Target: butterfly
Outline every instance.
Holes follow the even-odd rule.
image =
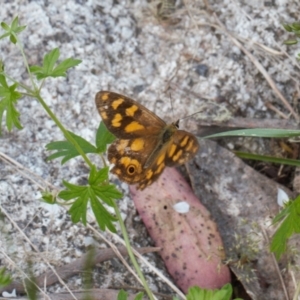
[[[155,114],[139,103],[132,99],[123,95],[108,91],[101,91],[97,93],[95,98],[96,106],[101,117],[108,130],[117,138],[109,147],[107,153],[109,162],[114,165],[110,172],[117,175],[120,180],[130,184],[137,184],[137,188],[141,190],[150,185],[160,176],[166,166],[172,167],[185,163],[196,155],[199,148],[199,144],[197,138],[192,134],[186,131],[179,130],[179,121],[169,124],[167,124]]]

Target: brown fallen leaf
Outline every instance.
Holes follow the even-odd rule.
[[[105,249],[94,249],[90,254],[89,252],[77,259],[76,259],[70,263],[56,268],[57,273],[63,280],[83,272],[86,266],[88,260],[91,260],[90,256],[93,255],[93,266],[96,266],[96,264],[116,257],[115,252],[110,248]],[[60,281],[54,272],[51,269],[35,278],[35,282],[39,287],[50,286]],[[17,294],[21,294],[25,293],[25,288],[23,282],[24,281],[16,280],[7,286],[0,288],[0,293],[7,292],[11,293],[15,289]],[[141,254],[145,253],[156,252],[158,249],[151,247],[147,247],[135,249]],[[124,256],[128,255],[126,247],[118,247],[119,252]]]
[[[131,195],[137,209],[148,231],[155,243],[157,247],[161,247],[160,254],[170,274],[173,278],[179,288],[186,292],[190,286],[198,285],[203,288],[212,289],[219,288],[230,281],[230,276],[229,269],[221,262],[224,257],[223,245],[216,224],[211,220],[211,216],[199,200],[193,193],[191,189],[175,168],[167,168],[157,181],[143,191],[137,190],[134,186],[130,186]],[[185,213],[178,212],[173,206],[181,202],[181,206],[188,208]]]
[[[295,290],[292,278],[298,283],[300,279],[300,274],[296,267],[300,262],[299,257],[295,254],[289,260],[282,258],[279,266],[273,256],[269,251],[269,242],[274,231],[271,225],[272,218],[280,211],[277,202],[277,193],[279,187],[286,191],[288,195],[292,197],[292,193],[285,188],[255,171],[232,153],[210,140],[201,140],[198,154],[194,161],[188,164],[188,170],[195,193],[201,198],[203,204],[208,208],[217,224],[221,234],[230,268],[241,282],[252,299],[291,299]],[[299,237],[293,237],[295,245],[300,242]]]

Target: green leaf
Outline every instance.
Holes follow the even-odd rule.
[[[278,138],[288,138],[298,136],[300,136],[300,130],[295,130],[275,129],[270,129],[266,128],[266,129],[257,128],[255,129],[246,129],[230,131],[220,133],[207,136],[204,138],[212,138],[230,136],[238,136],[259,137]]]
[[[115,139],[115,136],[107,130],[107,129],[104,123],[101,121],[98,128],[96,136],[96,141],[97,151],[98,153],[102,153],[106,151],[106,149],[107,145],[112,143]]]
[[[8,33],[6,33],[2,35],[1,34],[0,39],[3,39],[11,34]]]
[[[11,30],[13,30],[13,31],[17,29],[18,28],[18,24],[19,20],[18,17],[19,16],[15,17],[11,24]]]
[[[139,293],[135,296],[134,300],[142,300],[144,296],[144,293],[141,292]]]
[[[72,221],[75,223],[80,222],[78,221],[82,220],[82,222],[86,227],[86,220],[87,206],[89,198],[89,195],[87,187],[86,189],[83,189],[82,192],[75,201],[71,207],[69,211]]]
[[[280,164],[296,166],[300,166],[300,160],[293,159],[279,158],[271,156],[254,154],[238,151],[234,151],[235,154],[239,157],[245,159],[250,159],[260,161],[275,163]]]
[[[1,74],[4,70],[4,64],[2,60],[0,58],[0,72]]]
[[[60,54],[60,52],[58,48],[55,48],[44,56],[43,62],[43,66],[47,73],[48,74],[52,73],[51,72],[54,68],[54,66],[58,59]]]
[[[22,127],[19,120],[19,112],[17,111],[15,106],[18,99],[22,97],[20,93],[15,90],[19,86],[16,84],[12,84],[14,85],[8,86],[8,85],[5,78],[1,73],[0,75],[0,135],[1,133],[1,125],[4,112],[6,111],[6,125],[9,131],[11,131],[14,125],[17,129],[22,129]]]
[[[188,289],[188,293],[186,297],[187,300],[200,300],[198,299],[205,300],[229,300],[231,299],[232,291],[232,286],[229,284],[225,284],[221,289],[217,290],[218,289],[212,290],[202,289],[199,287],[195,286]]]
[[[48,191],[43,191],[41,192],[42,196],[42,199],[45,203],[50,204],[55,204],[56,202],[56,196],[52,193]]]
[[[282,24],[282,25],[286,31],[291,32],[292,32],[292,27],[288,24]]]
[[[6,274],[6,268],[4,267],[2,268],[0,268],[0,288],[4,287],[8,285],[12,282],[12,279],[10,274]]]
[[[81,60],[70,58],[68,58],[62,62],[57,66],[53,69],[52,76],[53,77],[60,77],[58,76],[66,77],[66,71],[70,68],[74,67],[81,63]]]
[[[89,184],[94,185],[98,185],[102,183],[107,180],[108,180],[108,177],[109,167],[105,167],[97,171],[95,167],[93,165],[93,167],[91,170],[90,175],[88,180]]]
[[[65,77],[66,75],[66,71],[70,68],[75,66],[82,62],[81,61],[81,60],[70,58],[67,59],[58,64],[57,65],[57,61],[60,55],[59,49],[55,48],[45,55],[43,61],[43,66],[34,65],[30,67],[30,71],[34,74],[35,74],[38,80],[43,79],[49,77]]]
[[[271,241],[270,249],[275,255],[278,260],[281,256],[286,250],[287,240],[292,236],[290,235],[300,233],[300,224],[299,220],[300,210],[300,195],[294,201],[290,201],[286,207],[274,218],[273,223],[274,224],[279,221],[283,219],[282,223],[273,236],[272,243]]]
[[[294,31],[299,31],[300,29],[300,23],[294,22],[294,24],[293,22],[291,26],[293,31],[296,32]]]
[[[108,168],[105,168],[99,171],[92,169],[90,173],[89,178],[90,185],[85,186],[81,186],[75,185],[65,181],[63,183],[66,189],[60,192],[58,196],[62,199],[66,201],[71,201],[72,199],[73,203],[69,211],[72,221],[76,223],[82,220],[83,224],[86,225],[86,215],[88,202],[90,201],[90,204],[99,226],[103,230],[107,228],[112,231],[117,232],[113,224],[117,219],[109,213],[103,205],[100,200],[104,201],[109,205],[113,207],[114,205],[113,201],[118,198],[119,198],[123,195],[116,190],[115,186],[106,184],[98,185],[98,183],[102,182],[107,179],[108,173]]]
[[[123,196],[121,192],[119,192],[115,186],[116,185],[102,185],[100,186],[94,186],[94,189],[97,195],[110,206],[113,206],[113,202],[112,204],[113,199],[119,199]]]
[[[0,39],[2,39],[9,36],[11,42],[15,44],[16,44],[17,40],[17,35],[21,32],[27,27],[25,26],[20,26],[18,25],[19,21],[18,17],[15,17],[10,26],[6,23],[5,22],[1,22],[1,28],[8,32],[0,36]]]
[[[118,294],[117,299],[118,300],[127,300],[128,298],[128,292],[127,292],[122,289],[121,289]]]
[[[10,29],[9,25],[4,22],[1,22],[1,26],[4,30],[9,31]]]
[[[30,260],[28,263],[27,277],[29,274],[29,277],[25,278],[24,282],[25,288],[25,290],[27,294],[28,299],[33,300],[39,299],[38,298],[37,293],[38,295],[38,286],[36,280],[36,279],[33,274],[32,262]]]
[[[48,161],[59,157],[63,157],[61,164],[65,163],[69,160],[75,157],[80,155],[76,148],[75,147],[71,142],[67,141],[55,141],[57,142],[52,142],[46,145],[46,149],[49,151],[54,150],[56,150],[56,152],[48,157],[47,158]],[[68,132],[86,154],[89,153],[97,153],[97,149],[91,144],[87,141],[81,137],[69,131]]]
[[[288,45],[293,45],[298,43],[298,41],[294,39],[290,39],[292,40],[287,40],[282,43]]]
[[[99,199],[96,193],[95,194],[93,189],[91,189],[90,192],[91,207],[101,230],[105,230],[106,226],[110,231],[115,232],[116,232],[116,230],[112,223],[113,222],[118,220],[110,214],[104,207],[99,200]]]

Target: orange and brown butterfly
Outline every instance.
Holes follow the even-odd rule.
[[[95,100],[98,111],[103,121],[107,128],[117,139],[108,147],[108,161],[114,165],[111,172],[118,176],[120,180],[130,184],[138,184],[137,189],[143,189],[153,183],[160,175],[166,166],[174,166],[182,164],[194,157],[198,150],[199,145],[196,137],[190,133],[182,130],[178,130],[179,121],[169,124],[167,124],[156,115],[145,107],[134,100],[123,95],[107,91],[101,91],[96,94]]]

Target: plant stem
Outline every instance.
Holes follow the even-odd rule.
[[[48,106],[40,95],[38,91],[37,92],[35,96],[40,103],[51,118],[60,129],[63,133],[66,139],[72,143],[75,147],[76,149],[83,158],[90,168],[94,167],[93,166],[93,165],[86,155],[82,149],[69,133],[61,123],[55,115]]]
[[[118,207],[114,200],[114,206],[115,212],[119,221],[120,226],[123,236],[128,253],[130,259],[138,275],[142,282],[146,292],[150,300],[154,300],[153,294],[152,293],[139,266],[133,253],[131,247],[127,231],[126,230],[125,225],[122,218]]]

